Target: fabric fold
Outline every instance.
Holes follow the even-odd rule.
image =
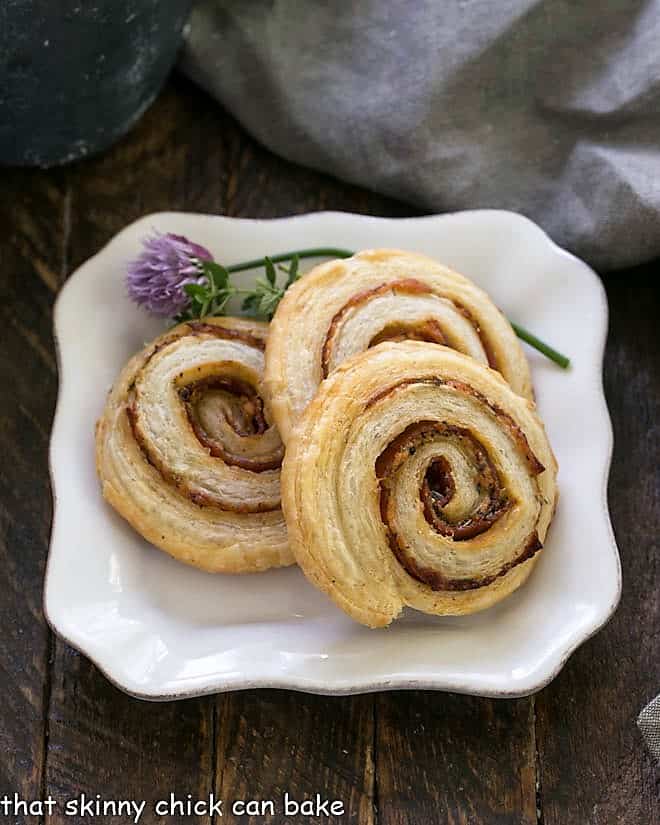
[[[368,0],[353,2],[201,0],[192,13],[180,65],[182,70],[224,104],[252,135],[283,157],[432,211],[493,207],[521,212],[542,225],[556,241],[603,270],[634,265],[660,254],[660,52],[649,44],[660,42],[660,0],[612,0],[605,6],[592,0],[581,3],[510,0],[495,7],[484,0],[446,4],[397,0],[384,4]]]

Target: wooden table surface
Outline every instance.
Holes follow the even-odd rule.
[[[610,508],[622,559],[624,583],[622,603],[610,624],[575,653],[556,681],[535,696],[518,700],[492,700],[430,692],[394,692],[346,698],[328,698],[274,690],[248,691],[174,703],[151,704],[131,699],[110,685],[91,663],[48,631],[42,612],[42,586],[52,512],[46,451],[58,384],[50,316],[57,291],[70,272],[131,221],[148,212],[172,209],[269,218],[329,208],[396,217],[418,213],[412,208],[290,164],[259,147],[222,108],[183,79],[175,76],[137,127],[108,154],[60,170],[0,170],[0,387],[0,686],[0,792],[32,799],[102,794],[105,799],[157,799],[174,792],[203,799],[213,789],[222,799],[279,799],[285,790],[298,799],[318,794],[345,801],[346,815],[325,821],[299,817],[223,817],[222,822],[333,822],[392,825],[487,823],[491,825],[650,825],[658,820],[658,774],[634,724],[638,710],[660,690],[658,562],[660,514],[659,387],[660,262],[604,277],[610,304],[610,330],[605,362],[605,388],[616,435],[609,489]],[[50,816],[0,817],[0,821],[64,823],[84,820],[65,817],[61,806]],[[173,817],[168,822],[209,822],[209,816]],[[141,823],[162,821],[147,807]],[[580,552],[581,530],[575,525],[575,552]]]

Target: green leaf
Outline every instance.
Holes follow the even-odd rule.
[[[207,298],[208,290],[204,285],[194,283],[184,284],[183,288],[184,292],[191,298],[200,302],[203,302]]]
[[[264,259],[265,263],[266,274],[268,281],[271,286],[275,286],[276,280],[276,271],[273,262],[267,255]]]
[[[299,275],[298,271],[299,263],[299,258],[297,254],[292,257],[288,272],[288,277],[285,288],[286,289],[294,283],[298,279]]]
[[[226,269],[216,262],[212,261],[204,261],[202,264],[202,270],[208,279],[210,284],[219,290],[225,289],[227,287],[229,280],[229,274]]]
[[[245,311],[255,308],[258,302],[258,295],[254,292],[247,295],[244,299],[242,303],[242,309]]]

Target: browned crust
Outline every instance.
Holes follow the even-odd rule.
[[[458,311],[470,322],[479,338],[487,358],[488,366],[494,369],[499,370],[498,362],[494,351],[489,341],[488,337],[484,334],[478,321],[471,311],[462,304],[454,299],[450,299]]]
[[[447,341],[439,323],[434,319],[428,319],[420,323],[396,322],[388,324],[369,342],[369,348],[386,341],[395,342],[406,340],[415,340],[443,345],[447,345]]]
[[[136,443],[144,459],[159,472],[163,480],[175,487],[181,495],[188,499],[193,503],[201,507],[210,506],[218,508],[218,502],[215,498],[198,491],[191,490],[185,480],[175,474],[150,451],[139,426],[137,419],[137,412],[135,408],[136,400],[135,396],[126,403],[125,408],[129,424]],[[224,501],[219,509],[239,513],[258,513],[273,512],[280,509],[280,506],[270,506],[265,503],[238,505]]]
[[[531,474],[537,476],[546,469],[533,452],[524,433],[511,416],[495,404],[491,402],[481,393],[470,385],[453,379],[444,379],[437,377],[423,377],[419,378],[408,378],[386,387],[371,396],[365,403],[366,410],[402,387],[415,384],[428,384],[440,386],[448,386],[466,394],[470,395],[489,408],[494,415],[505,425],[524,457]]]
[[[398,561],[411,577],[426,585],[433,591],[467,591],[486,587],[518,565],[532,558],[542,547],[536,529],[530,536],[519,555],[490,576],[459,579],[447,577],[437,570],[421,565],[409,554],[407,543],[393,527],[391,475],[425,442],[440,435],[448,435],[470,440],[474,446],[476,464],[489,494],[481,510],[463,522],[452,524],[443,519],[437,508],[445,505],[453,496],[454,484],[448,462],[440,466],[443,490],[439,504],[433,500],[426,476],[420,491],[425,518],[437,532],[455,541],[469,540],[485,532],[509,510],[513,503],[504,490],[501,480],[484,447],[470,430],[441,422],[421,421],[409,426],[387,446],[376,461],[376,474],[379,481],[379,507],[389,546]]]
[[[488,493],[488,498],[481,510],[462,522],[454,524],[446,521],[439,512],[431,496],[426,478],[420,492],[426,519],[437,532],[455,541],[469,540],[488,530],[511,506],[511,501],[506,495],[501,481],[484,448],[469,430],[438,422],[424,421],[411,425],[387,446],[376,462],[376,471],[380,487],[380,513],[387,532],[389,546],[399,562],[412,577],[430,586],[432,590],[452,590],[475,589],[491,582],[480,579],[451,579],[432,569],[420,565],[408,554],[406,541],[399,536],[393,527],[391,476],[420,446],[439,435],[469,440],[473,445],[476,460]],[[451,498],[453,483],[449,466],[445,459],[444,471],[451,482],[448,496],[442,506]]]
[[[336,312],[331,321],[322,347],[321,366],[323,377],[327,378],[329,372],[328,367],[331,355],[331,350],[338,327],[345,315],[353,308],[363,304],[377,296],[393,290],[413,294],[423,294],[432,292],[427,285],[416,279],[409,278],[382,284],[376,287],[356,293]]]
[[[156,354],[171,344],[190,334],[195,335],[207,334],[227,340],[238,340],[263,352],[266,346],[266,340],[241,329],[235,329],[216,324],[199,321],[190,321],[178,327],[170,333],[162,336],[146,355],[128,390],[134,387],[138,376]],[[185,330],[190,329],[190,333]]]
[[[336,312],[331,321],[323,343],[321,359],[321,370],[324,378],[328,378],[332,348],[338,328],[347,312],[355,307],[365,303],[375,297],[390,291],[401,292],[409,294],[421,294],[438,295],[451,302],[473,327],[480,340],[490,367],[498,369],[497,360],[493,348],[475,316],[461,303],[447,296],[443,296],[423,282],[413,278],[405,278],[397,281],[387,282],[373,288],[356,293]],[[439,324],[432,319],[420,325],[401,323],[402,335],[380,333],[370,343],[370,347],[385,340],[419,340],[446,345],[446,339]]]
[[[238,340],[261,351],[265,350],[265,341],[244,330],[231,328],[201,321],[190,321],[159,341],[152,349],[144,360],[129,389],[131,395],[139,375],[158,352],[189,334],[196,335],[206,334],[229,340]],[[137,417],[135,394],[129,396],[125,409],[133,436],[145,460],[158,471],[165,481],[175,487],[185,497],[198,506],[218,507],[217,499],[199,491],[192,490],[184,480],[173,473],[150,451],[141,431]],[[238,513],[256,513],[273,512],[279,509],[279,505],[274,507],[264,503],[245,504],[240,506],[224,500],[220,509]],[[259,472],[280,467],[282,456],[271,466],[261,466],[261,462],[254,462],[256,466],[247,466],[243,463],[251,460],[238,456],[221,455],[212,452],[211,454],[226,462],[250,471]],[[209,447],[194,425],[189,413],[188,418],[192,430],[203,445]],[[213,442],[217,449],[217,442]],[[191,333],[186,332],[187,327]]]
[[[296,563],[289,547],[283,515],[280,509],[258,515],[223,512],[221,507],[198,507],[174,487],[164,482],[159,485],[160,473],[148,460],[135,440],[126,409],[132,395],[131,386],[143,365],[155,348],[174,344],[183,337],[191,341],[200,341],[186,324],[181,324],[148,343],[125,364],[116,380],[97,425],[96,440],[96,464],[103,496],[110,506],[156,549],[165,552],[179,561],[210,573],[248,574]],[[243,329],[257,337],[265,338],[268,332],[265,324],[227,317],[209,319],[209,323]],[[254,530],[255,524],[263,525],[263,529]],[[133,467],[129,472],[121,465]],[[275,503],[271,495],[269,504]]]
[[[228,328],[218,324],[191,321],[186,323],[194,334],[209,334],[219,338],[230,340],[239,340],[261,351],[265,350],[266,343],[264,339],[258,337],[251,334],[244,330]]]
[[[134,438],[145,460],[158,471],[165,481],[175,487],[185,497],[195,504],[201,507],[209,506],[218,507],[218,500],[200,491],[191,490],[186,481],[170,471],[168,467],[150,452],[139,427],[134,402],[126,405],[126,411]],[[239,513],[257,513],[272,512],[280,509],[279,505],[273,507],[265,503],[257,502],[253,504],[238,505],[224,501],[219,509]]]
[[[283,457],[283,445],[269,460],[260,460],[233,453],[226,449],[223,444],[208,434],[195,414],[194,405],[195,395],[205,389],[224,389],[240,398],[253,425],[250,430],[240,426],[240,422],[235,419],[226,418],[227,422],[239,436],[261,435],[269,428],[265,418],[263,401],[251,385],[237,379],[226,379],[218,377],[213,377],[200,380],[180,389],[179,394],[185,405],[190,425],[201,444],[209,450],[210,455],[221,459],[227,464],[240,467],[253,472],[260,472],[280,468]]]
[[[519,555],[495,573],[481,578],[457,579],[449,579],[437,571],[422,567],[416,563],[413,558],[407,558],[406,565],[402,562],[397,551],[398,543],[395,535],[388,529],[388,537],[392,550],[401,564],[412,577],[428,586],[433,592],[442,591],[459,592],[479,589],[491,585],[498,579],[504,576],[514,568],[531,559],[543,548],[536,531],[531,534],[525,546]]]
[[[488,497],[478,511],[469,518],[457,523],[448,522],[439,511],[452,497],[455,487],[449,463],[442,457],[431,463],[441,462],[447,490],[441,500],[434,499],[428,480],[428,470],[420,490],[420,497],[422,501],[426,520],[438,533],[455,541],[469,540],[485,532],[510,508],[512,503],[506,494],[500,477],[483,446],[470,430],[441,422],[426,421],[412,424],[391,442],[376,461],[376,472],[380,482],[381,502],[381,515],[385,514],[388,527],[391,523],[390,502],[390,484],[392,474],[422,445],[439,437],[457,438],[467,443],[474,454],[474,462],[480,474],[480,485],[486,490]]]

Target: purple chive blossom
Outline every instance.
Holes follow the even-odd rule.
[[[185,309],[190,300],[183,290],[184,284],[201,283],[206,279],[200,273],[197,260],[212,260],[212,255],[208,250],[182,236],[170,233],[164,234],[157,233],[143,240],[143,252],[128,264],[127,279],[128,292],[131,299],[154,315],[165,317],[174,317]]]

